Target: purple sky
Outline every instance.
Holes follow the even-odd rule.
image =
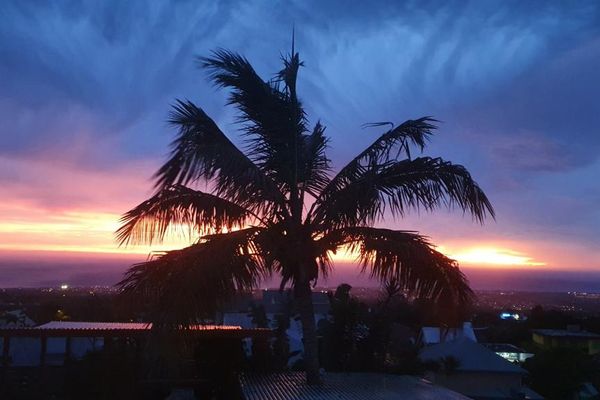
[[[332,138],[330,154],[337,168],[372,141],[380,131],[360,129],[364,122],[405,120],[431,114],[443,122],[427,153],[466,165],[491,199],[497,211],[497,221],[480,226],[456,212],[412,216],[387,226],[420,230],[453,254],[475,247],[491,247],[526,256],[553,269],[600,270],[600,127],[600,4],[596,1],[570,1],[378,2],[376,6],[364,1],[320,2],[300,1],[275,4],[269,1],[215,2],[106,1],[98,2],[1,1],[0,7],[0,252],[19,253],[24,260],[31,249],[56,250],[112,251],[115,247],[112,236],[118,215],[145,198],[152,189],[148,178],[164,159],[172,133],[165,122],[169,108],[175,98],[188,98],[204,108],[235,141],[234,110],[224,107],[226,93],[213,88],[194,64],[194,58],[220,46],[245,54],[266,79],[279,69],[279,54],[289,51],[292,26],[296,29],[296,47],[307,65],[300,72],[299,91],[312,121],[321,120]]]

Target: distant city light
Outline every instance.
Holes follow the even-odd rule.
[[[502,312],[499,316],[501,320],[507,320],[511,319],[517,321],[522,320],[526,320],[527,318],[517,313],[506,312]]]
[[[67,284],[61,284],[60,289],[63,290],[67,290],[69,287],[69,285]]]

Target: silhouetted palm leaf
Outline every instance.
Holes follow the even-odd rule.
[[[303,141],[301,159],[304,161],[302,165],[304,169],[301,174],[302,179],[300,182],[304,190],[312,196],[316,198],[321,191],[330,181],[328,174],[330,171],[330,161],[325,154],[329,140],[324,134],[326,128],[318,121],[313,130],[312,134],[308,135],[303,135]]]
[[[403,216],[410,209],[424,209],[430,211],[440,206],[457,206],[481,222],[487,215],[494,215],[493,209],[488,199],[463,166],[455,165],[438,158],[423,157],[412,160],[408,159],[380,164],[375,163],[357,168],[352,175],[339,180],[337,190],[330,190],[320,197],[312,218],[315,223],[336,228],[347,226],[372,224],[383,218],[387,210],[393,215]]]
[[[217,85],[231,89],[229,103],[235,106],[240,112],[240,119],[248,141],[247,149],[253,161],[257,163],[265,173],[274,178],[278,184],[286,186],[288,190],[293,183],[297,157],[292,143],[301,141],[301,136],[306,130],[304,112],[299,104],[294,102],[289,93],[280,91],[276,82],[265,82],[258,76],[249,62],[243,57],[225,50],[214,51],[212,57],[200,58],[201,66],[209,71],[210,77]]]
[[[343,186],[345,181],[355,176],[367,165],[381,165],[398,158],[403,154],[410,159],[410,145],[416,146],[422,151],[425,146],[427,141],[437,127],[433,124],[437,121],[430,117],[423,117],[416,120],[410,120],[406,121],[397,127],[389,130],[382,135],[340,170],[330,183],[323,191],[320,195],[326,197],[329,193],[338,190]],[[389,124],[391,123],[377,123],[366,125],[370,127]]]
[[[259,219],[253,213],[238,205],[215,195],[191,189],[181,185],[177,185],[162,189],[152,197],[128,212],[121,219],[122,225],[117,232],[117,238],[122,244],[133,243],[151,243],[156,240],[161,241],[169,229],[187,227],[189,236],[197,237],[221,232],[243,227]]]
[[[163,165],[155,175],[157,189],[164,189],[178,184],[187,185],[198,180],[202,180],[213,183],[217,195],[252,210],[263,211],[274,214],[273,209],[285,209],[285,199],[273,181],[267,176],[233,144],[204,111],[190,102],[177,101],[171,114],[170,122],[178,128],[178,134],[172,145],[171,158]]]
[[[213,318],[213,312],[238,293],[255,288],[262,278],[270,273],[268,267],[264,262],[261,250],[253,240],[260,231],[257,227],[243,230],[208,236],[196,244],[180,250],[165,252],[148,261],[133,266],[119,284],[130,302],[142,305],[149,311],[151,320],[158,325],[175,326],[198,323],[204,318]]]
[[[471,301],[473,295],[466,278],[459,269],[456,262],[436,250],[427,238],[414,232],[364,227],[351,227],[331,232],[320,240],[329,246],[339,248],[343,246],[358,255],[363,271],[368,271],[372,277],[379,279],[382,283],[393,282],[404,290],[417,297],[429,299],[457,307],[463,307]]]

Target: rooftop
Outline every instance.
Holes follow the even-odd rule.
[[[499,356],[494,352],[483,345],[464,338],[449,342],[433,345],[425,348],[419,353],[419,358],[424,361],[437,361],[446,357],[452,357],[458,361],[457,371],[484,372],[510,373],[525,374],[525,370]]]
[[[422,327],[420,338],[424,345],[437,344],[437,343],[453,341],[461,338],[465,338],[477,342],[477,340],[471,322],[465,322],[462,327],[452,328],[428,327]]]
[[[305,375],[301,372],[288,372],[284,373],[257,375],[245,375],[240,379],[245,400],[385,400],[400,399],[423,400],[468,400],[468,398],[451,390],[436,386],[415,377],[369,373],[326,373],[323,377],[323,384],[318,386],[308,386],[305,382]]]
[[[532,331],[535,333],[544,336],[560,337],[581,338],[600,339],[600,334],[598,334],[582,330],[553,329],[537,329]]]
[[[152,323],[140,322],[82,322],[60,321],[52,321],[33,328],[34,329],[52,330],[59,329],[90,330],[152,330]],[[228,325],[197,325],[193,326],[190,326],[189,329],[198,330],[229,330],[233,329],[237,330],[242,329],[240,326]]]
[[[526,353],[526,350],[523,349],[511,344],[503,343],[483,343],[484,346],[491,350],[495,352],[516,353]]]
[[[64,329],[73,330],[147,330],[151,329],[152,325],[151,323],[137,323],[129,322],[125,323],[121,322],[82,322],[60,321],[52,321],[33,328],[33,329],[50,330]]]
[[[34,327],[26,328],[14,328],[0,329],[0,333],[4,336],[24,336],[28,337],[43,336],[53,336],[57,337],[66,336],[74,336],[89,337],[90,335],[97,336],[126,336],[144,334],[150,332],[153,326],[152,323],[122,322],[82,322],[60,321],[52,321],[45,324]],[[207,335],[215,334],[239,337],[244,337],[260,335],[269,335],[271,331],[268,329],[245,329],[240,326],[234,325],[204,325],[198,324],[186,328],[186,331],[196,334]]]

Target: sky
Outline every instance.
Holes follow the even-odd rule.
[[[329,153],[337,169],[383,132],[361,128],[361,124],[378,121],[400,122],[430,114],[442,122],[426,153],[465,165],[493,202],[498,217],[480,225],[458,210],[414,213],[402,220],[388,221],[382,226],[420,231],[465,267],[551,271],[600,271],[600,100],[600,4],[595,1],[463,1],[459,2],[267,1],[88,1],[6,1],[0,2],[0,265],[10,265],[14,274],[38,276],[41,260],[52,253],[52,260],[87,260],[89,269],[102,268],[102,259],[123,255],[123,260],[142,259],[151,251],[181,245],[176,240],[157,247],[118,248],[113,235],[120,215],[151,195],[151,175],[165,161],[173,131],[165,122],[174,99],[189,99],[203,108],[236,143],[240,143],[234,110],[225,106],[226,93],[213,87],[195,64],[195,58],[220,47],[243,53],[266,80],[280,69],[280,55],[290,51],[292,30],[295,26],[296,46],[306,66],[300,70],[298,89],[311,121],[322,120],[331,138]],[[33,270],[15,269],[15,265],[36,266]]]

